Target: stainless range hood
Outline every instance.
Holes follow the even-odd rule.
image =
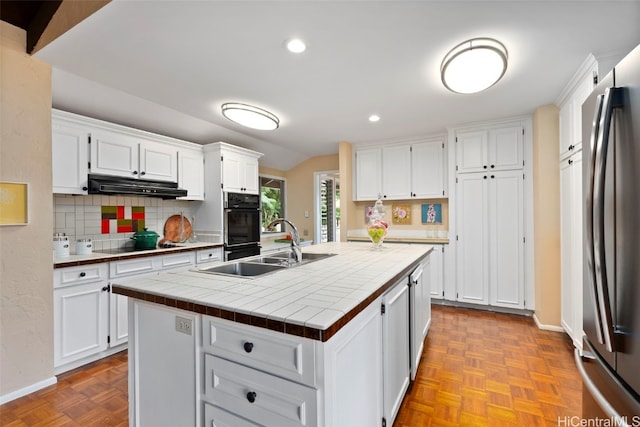
[[[187,196],[187,190],[178,188],[178,184],[170,182],[126,178],[103,175],[92,175],[90,174],[88,178],[89,182],[88,194],[119,195],[127,195],[156,197],[164,199],[172,199]]]

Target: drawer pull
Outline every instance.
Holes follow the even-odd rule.
[[[84,272],[80,272],[79,276],[81,277],[85,277],[86,275],[86,273]]]
[[[253,392],[248,392],[246,396],[248,401],[251,403],[254,403],[256,399],[257,395],[256,392],[255,392],[251,391]]]
[[[254,345],[253,343],[249,342],[245,342],[243,345],[245,352],[250,353],[252,352]]]

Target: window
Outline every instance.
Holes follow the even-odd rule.
[[[282,224],[278,224],[272,231],[266,231],[266,226],[272,221],[277,218],[285,218],[285,181],[280,178],[260,176],[260,190],[261,202],[262,224],[262,233],[278,233],[284,231]]]

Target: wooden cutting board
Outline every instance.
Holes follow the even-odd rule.
[[[172,215],[166,220],[164,228],[164,239],[176,243],[181,243],[186,241],[192,236],[192,226],[190,222],[186,217],[179,215]]]

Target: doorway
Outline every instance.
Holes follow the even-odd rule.
[[[315,244],[330,242],[340,241],[340,183],[338,171],[324,171],[315,173],[314,197],[315,201]]]

